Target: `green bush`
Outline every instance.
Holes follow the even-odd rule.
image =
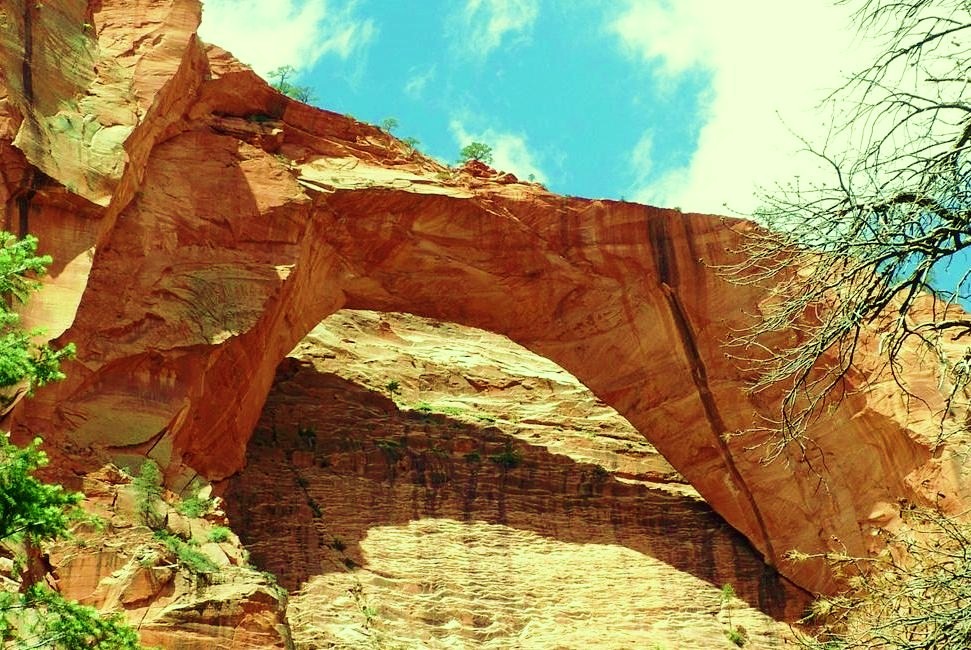
[[[67,491],[60,485],[45,484],[33,476],[34,472],[48,463],[47,455],[39,449],[42,440],[35,438],[27,447],[21,448],[10,442],[7,434],[0,434],[0,526],[0,541],[18,541],[26,537],[32,540],[55,539],[66,535],[69,524],[79,513],[77,506],[84,495]]]
[[[451,416],[457,416],[462,415],[465,411],[464,407],[454,406],[444,406],[436,410],[440,413]]]
[[[162,500],[163,491],[162,482],[162,475],[158,465],[153,459],[145,459],[133,483],[136,494],[136,505],[137,511],[143,523],[150,528],[157,530],[164,526],[165,515],[159,506]]]
[[[458,162],[464,164],[472,160],[481,162],[487,165],[491,165],[493,161],[493,156],[492,149],[489,145],[479,142],[472,142],[460,150]]]
[[[377,439],[374,443],[377,448],[384,454],[388,463],[393,464],[400,460],[404,455],[403,445],[401,442],[391,439]]]
[[[401,139],[401,142],[409,149],[409,153],[417,151],[417,147],[421,142],[420,140],[414,137],[406,137]]]
[[[297,70],[293,66],[287,65],[278,68],[270,72],[268,76],[272,79],[271,86],[285,95],[304,103],[311,103],[315,97],[313,90],[308,86],[298,85],[289,81],[290,77],[296,74]]]
[[[739,647],[743,647],[747,641],[747,636],[744,631],[739,627],[737,628],[733,627],[726,630],[726,636],[730,642]]]
[[[218,571],[218,567],[206,556],[194,547],[193,543],[187,542],[167,531],[156,531],[155,536],[175,557],[180,565],[194,575],[204,576]]]
[[[213,499],[203,498],[196,493],[180,501],[177,506],[177,510],[185,516],[194,518],[201,517],[212,511],[215,503]]]
[[[218,543],[226,542],[230,537],[232,533],[230,528],[223,526],[215,526],[210,531],[208,535],[208,541]]]
[[[22,593],[0,591],[0,637],[4,648],[41,648],[53,650],[78,650],[84,648],[99,650],[138,650],[142,648],[136,631],[124,623],[123,617],[119,614],[100,616],[96,610],[65,599],[58,593],[44,585],[33,584]]]
[[[490,460],[500,467],[506,470],[513,469],[521,465],[523,458],[522,452],[514,448],[508,443],[503,451],[497,454],[490,455]]]
[[[19,327],[19,316],[13,309],[17,303],[25,303],[31,293],[41,288],[36,277],[44,274],[52,259],[48,256],[36,256],[37,239],[29,235],[19,240],[12,234],[0,231],[0,296],[4,298],[0,302],[0,388],[11,386],[26,382],[28,394],[32,394],[35,389],[48,383],[62,379],[64,375],[60,370],[60,362],[74,356],[75,348],[70,344],[58,350],[46,345],[37,345],[34,341],[43,331],[39,329],[25,330]],[[0,401],[5,407],[9,402],[9,398],[0,396]]]
[[[140,647],[137,632],[125,624],[119,614],[101,617],[96,610],[70,601],[41,583],[39,572],[24,572],[18,591],[0,589],[0,644],[4,648],[43,648],[47,650],[76,650],[83,647],[101,650],[136,650]],[[17,302],[22,303],[41,286],[36,278],[44,273],[51,260],[50,256],[36,256],[37,238],[27,236],[19,240],[10,233],[0,232],[0,388],[26,383],[28,396],[35,388],[64,377],[59,363],[73,355],[75,348],[71,344],[59,350],[35,342],[41,330],[26,331],[18,327],[19,318],[13,308]],[[68,536],[70,522],[84,517],[78,506],[83,496],[37,479],[33,474],[48,463],[48,458],[39,448],[41,441],[38,437],[22,449],[10,441],[7,434],[0,434],[0,542],[17,542],[36,550],[43,542]],[[0,404],[8,406],[12,398],[3,395]]]
[[[733,625],[731,616],[732,612],[731,604],[736,597],[736,592],[731,584],[723,584],[720,594],[720,603],[721,607],[726,609],[728,621],[728,627],[725,631],[726,636],[730,642],[739,647],[743,647],[748,640],[747,631],[742,627]]]

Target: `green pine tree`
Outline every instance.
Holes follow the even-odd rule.
[[[35,569],[31,558],[39,557],[42,543],[67,536],[70,523],[81,514],[78,505],[84,495],[66,490],[61,486],[42,482],[33,474],[49,462],[38,438],[22,448],[11,442],[7,434],[0,434],[0,546],[24,549],[26,556],[18,592],[0,589],[0,641],[4,648],[33,648],[49,650],[75,650],[86,647],[98,650],[134,650],[141,648],[136,631],[125,624],[120,614],[100,616],[96,610],[68,600],[42,583],[43,572]],[[59,363],[75,353],[72,345],[57,348],[33,342],[39,331],[26,331],[19,327],[19,318],[13,308],[41,286],[37,277],[43,274],[51,261],[50,256],[36,256],[37,239],[31,236],[18,239],[9,233],[0,232],[0,387],[23,386],[29,395],[38,386],[63,378]],[[7,396],[1,406],[8,407],[13,397]]]

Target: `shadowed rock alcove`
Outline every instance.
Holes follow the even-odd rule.
[[[682,648],[721,635],[720,586],[730,583],[752,609],[736,604],[733,618],[744,623],[757,646],[782,634],[770,617],[791,620],[801,614],[808,598],[765,564],[744,538],[722,521],[630,424],[596,398],[566,372],[498,335],[412,316],[343,310],[322,322],[281,364],[247,451],[246,468],[229,480],[225,495],[230,518],[259,567],[274,573],[291,593],[290,617],[300,643],[364,642],[371,628],[391,639],[438,647],[474,642],[477,647],[546,647],[593,642],[607,629],[614,648],[659,642]],[[624,605],[609,600],[623,592]]]

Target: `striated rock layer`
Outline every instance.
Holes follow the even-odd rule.
[[[802,614],[807,598],[768,567],[741,536],[722,522],[617,412],[597,402],[571,375],[496,335],[400,314],[340,311],[323,322],[282,362],[247,453],[247,467],[231,480],[225,494],[231,519],[257,565],[274,573],[291,592],[288,618],[297,648],[362,647],[369,640],[386,640],[390,647],[552,648],[731,647],[725,635],[730,625],[743,625],[754,648],[780,646],[788,628],[769,617],[792,619]],[[720,586],[730,583],[742,599],[722,603]]]
[[[788,549],[866,553],[908,502],[961,504],[956,465],[928,441],[939,401],[930,380],[922,402],[901,403],[885,374],[850,376],[850,396],[811,432],[812,467],[796,454],[766,465],[753,437],[725,437],[773,410],[773,397],[745,395],[746,376],[725,358],[723,341],[759,311],[762,289],[727,285],[711,269],[731,260],[741,223],[628,203],[565,198],[480,168],[454,172],[418,155],[372,126],[288,100],[220,50],[198,41],[199,0],[10,1],[0,14],[0,191],[7,229],[36,233],[56,260],[47,290],[25,315],[26,324],[40,323],[81,351],[66,380],[16,409],[7,422],[20,435],[40,433],[59,435],[64,464],[93,465],[101,455],[150,454],[162,463],[174,485],[198,472],[215,480],[238,472],[279,361],[318,321],[342,307],[403,311],[496,331],[561,365],[630,421],[732,526],[743,533],[772,565],[809,590],[830,589],[828,573],[812,563],[789,564],[781,557]]]

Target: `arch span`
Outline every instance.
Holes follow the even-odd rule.
[[[746,395],[746,377],[726,359],[722,341],[759,308],[759,289],[727,285],[710,269],[730,259],[737,235],[719,218],[620,202],[565,198],[480,167],[456,173],[414,153],[379,130],[342,116],[288,101],[218,49],[207,48],[192,36],[193,0],[170,0],[176,11],[157,17],[183,26],[149,53],[151,81],[137,97],[156,97],[127,139],[114,176],[99,178],[99,203],[83,201],[84,157],[58,164],[36,147],[22,157],[10,132],[0,154],[43,171],[52,179],[32,196],[29,220],[55,258],[68,258],[26,320],[55,319],[80,352],[65,381],[18,408],[12,419],[19,431],[59,433],[77,449],[102,448],[113,454],[150,453],[167,465],[172,476],[194,471],[216,480],[238,471],[279,360],[318,322],[341,307],[409,312],[498,332],[564,367],[635,425],[727,521],[749,538],[772,565],[807,589],[826,590],[829,576],[812,564],[787,564],[781,557],[789,548],[815,552],[835,547],[865,553],[876,529],[893,521],[899,502],[922,500],[922,489],[950,494],[936,459],[914,430],[921,416],[898,413],[883,393],[855,393],[811,433],[820,462],[812,471],[796,458],[765,464],[753,440],[724,434],[749,427],[755,414],[772,412],[771,398]],[[11,87],[12,123],[43,129],[48,117]],[[97,11],[92,18],[105,42],[118,21],[100,23]],[[98,11],[118,10],[105,0]]]

